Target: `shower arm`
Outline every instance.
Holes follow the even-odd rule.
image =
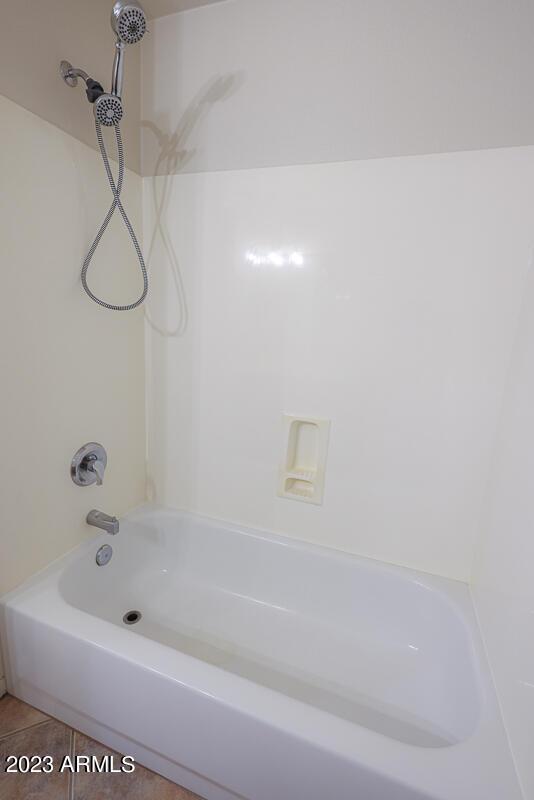
[[[60,72],[63,79],[69,86],[76,87],[78,83],[78,78],[81,78],[86,84],[90,78],[88,74],[82,69],[73,67],[70,62],[63,60],[60,65]]]

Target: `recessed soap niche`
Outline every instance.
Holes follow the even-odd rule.
[[[278,492],[281,497],[319,505],[323,503],[326,462],[330,425],[330,420],[283,415],[283,450],[284,456],[280,470]]]

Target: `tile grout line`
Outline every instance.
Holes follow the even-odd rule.
[[[34,723],[29,725],[18,728],[5,734],[0,735],[0,741],[4,741],[4,740],[21,733],[55,721],[54,719],[50,718]]]

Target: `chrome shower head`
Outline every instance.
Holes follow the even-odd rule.
[[[112,28],[117,36],[118,40],[124,44],[136,44],[142,39],[146,32],[147,26],[146,15],[140,3],[135,0],[117,0],[113,7],[111,15],[111,22]]]
[[[123,107],[120,97],[113,94],[102,93],[94,103],[94,115],[96,120],[102,125],[109,127],[120,124],[123,114]]]
[[[116,35],[115,52],[110,93],[106,93],[102,85],[93,79],[83,70],[73,67],[68,61],[62,61],[60,65],[60,73],[66,83],[73,87],[77,85],[79,77],[86,82],[86,92],[89,102],[94,103],[94,116],[98,123],[105,126],[111,126],[118,125],[123,116],[122,95],[124,72],[124,53],[126,45],[139,43],[147,31],[147,22],[145,13],[138,0],[116,0],[112,8],[111,19],[112,28]]]
[[[121,97],[123,81],[123,64],[124,50],[126,45],[139,43],[147,31],[145,11],[137,0],[117,0],[113,6],[111,16],[111,26],[117,37],[113,68],[111,94]]]

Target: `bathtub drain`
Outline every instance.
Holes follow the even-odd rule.
[[[123,616],[123,622],[128,625],[132,625],[136,623],[140,620],[142,616],[141,612],[136,610],[132,610],[128,612]]]

